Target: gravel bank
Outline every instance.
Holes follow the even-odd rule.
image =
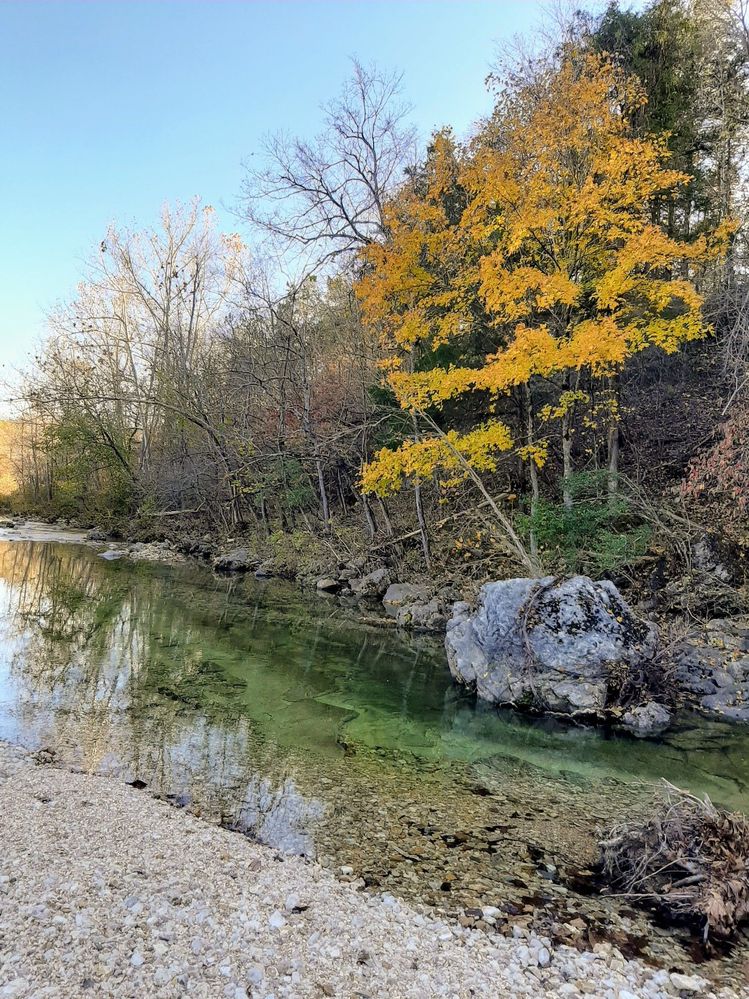
[[[625,960],[610,946],[585,954],[523,936],[510,940],[439,921],[388,896],[374,897],[335,880],[326,870],[297,858],[285,858],[238,835],[210,825],[115,780],[39,765],[23,751],[0,744],[0,997],[211,997],[272,999],[329,996],[350,999],[426,999],[430,997],[591,996],[618,999],[716,994],[697,977],[671,976]]]

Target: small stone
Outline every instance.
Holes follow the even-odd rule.
[[[142,954],[138,951],[134,951],[130,959],[130,964],[134,967],[139,968],[145,963],[145,959]]]
[[[691,976],[679,973],[671,973],[670,976],[671,985],[680,992],[698,993],[703,991],[706,982],[699,976]]]
[[[536,954],[538,965],[543,968],[548,967],[551,962],[551,954],[547,947],[541,947]]]
[[[260,984],[264,980],[265,976],[263,967],[257,964],[254,964],[249,967],[246,974],[249,982],[254,985]]]

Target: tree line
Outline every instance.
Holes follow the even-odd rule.
[[[585,558],[599,569],[627,566],[650,544],[654,497],[669,496],[720,519],[740,538],[749,502],[749,343],[742,165],[747,135],[749,31],[744,0],[657,0],[638,12],[612,4],[597,16],[576,14],[531,48],[504,51],[490,77],[495,109],[466,139],[444,127],[420,149],[397,76],[357,64],[339,95],[325,106],[323,131],[313,139],[270,137],[261,169],[247,174],[239,199],[242,235],[219,233],[212,210],[198,203],[165,210],[159,226],[142,232],[113,227],[94,250],[76,295],[49,317],[49,336],[24,384],[15,459],[20,507],[49,514],[167,529],[306,535],[356,547],[379,546],[423,569],[454,562],[479,575],[499,560],[532,571]]]

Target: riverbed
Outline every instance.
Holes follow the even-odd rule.
[[[522,926],[582,948],[611,940],[628,955],[689,972],[702,956],[687,934],[662,927],[624,902],[601,895],[592,873],[598,829],[644,806],[661,777],[743,812],[749,810],[749,730],[686,717],[668,738],[658,742],[544,722],[480,707],[452,684],[440,641],[365,625],[335,601],[277,581],[218,577],[199,565],[165,566],[106,560],[78,538],[26,540],[0,541],[0,737],[87,772],[113,774],[149,792],[282,851],[310,857],[366,890],[390,893],[492,931]],[[698,969],[718,981],[739,984],[749,951],[745,936],[731,952],[709,955]]]

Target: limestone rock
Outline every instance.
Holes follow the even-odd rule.
[[[108,561],[113,561],[118,560],[123,558],[125,554],[123,550],[110,549],[100,554],[99,557]]]
[[[692,976],[676,972],[672,972],[670,976],[671,985],[680,992],[685,992],[693,994],[703,992],[707,983],[704,978],[694,975]]]
[[[654,656],[657,645],[657,630],[652,623],[636,618],[611,581],[595,582],[581,575],[567,580],[519,578],[489,583],[481,589],[476,613],[464,602],[456,603],[447,626],[446,645],[449,665],[454,678],[474,689],[480,698],[496,703],[514,704],[567,714],[602,715],[629,669]]]
[[[349,584],[352,591],[357,597],[364,598],[381,598],[388,588],[391,582],[388,570],[384,567],[380,567],[362,577],[351,579]]]
[[[749,616],[709,621],[704,632],[682,642],[676,651],[676,680],[688,699],[704,712],[734,721],[749,722]]]
[[[248,548],[244,547],[239,547],[218,555],[214,560],[213,565],[214,569],[227,572],[247,572],[254,568],[257,564],[257,560],[252,557]]]
[[[322,577],[316,581],[316,589],[321,592],[334,593],[341,589],[341,581],[329,577]]]
[[[671,725],[672,715],[668,708],[661,704],[654,701],[650,701],[629,710],[623,715],[622,722],[623,727],[639,738],[645,738],[657,736],[666,730]]]
[[[419,602],[410,603],[397,609],[396,619],[399,626],[410,627],[416,630],[433,631],[440,631],[445,629],[446,619],[441,602],[435,597],[425,603]]]
[[[387,612],[396,617],[399,609],[414,603],[426,603],[429,599],[429,592],[427,587],[408,583],[392,583],[387,590],[382,601]]]

